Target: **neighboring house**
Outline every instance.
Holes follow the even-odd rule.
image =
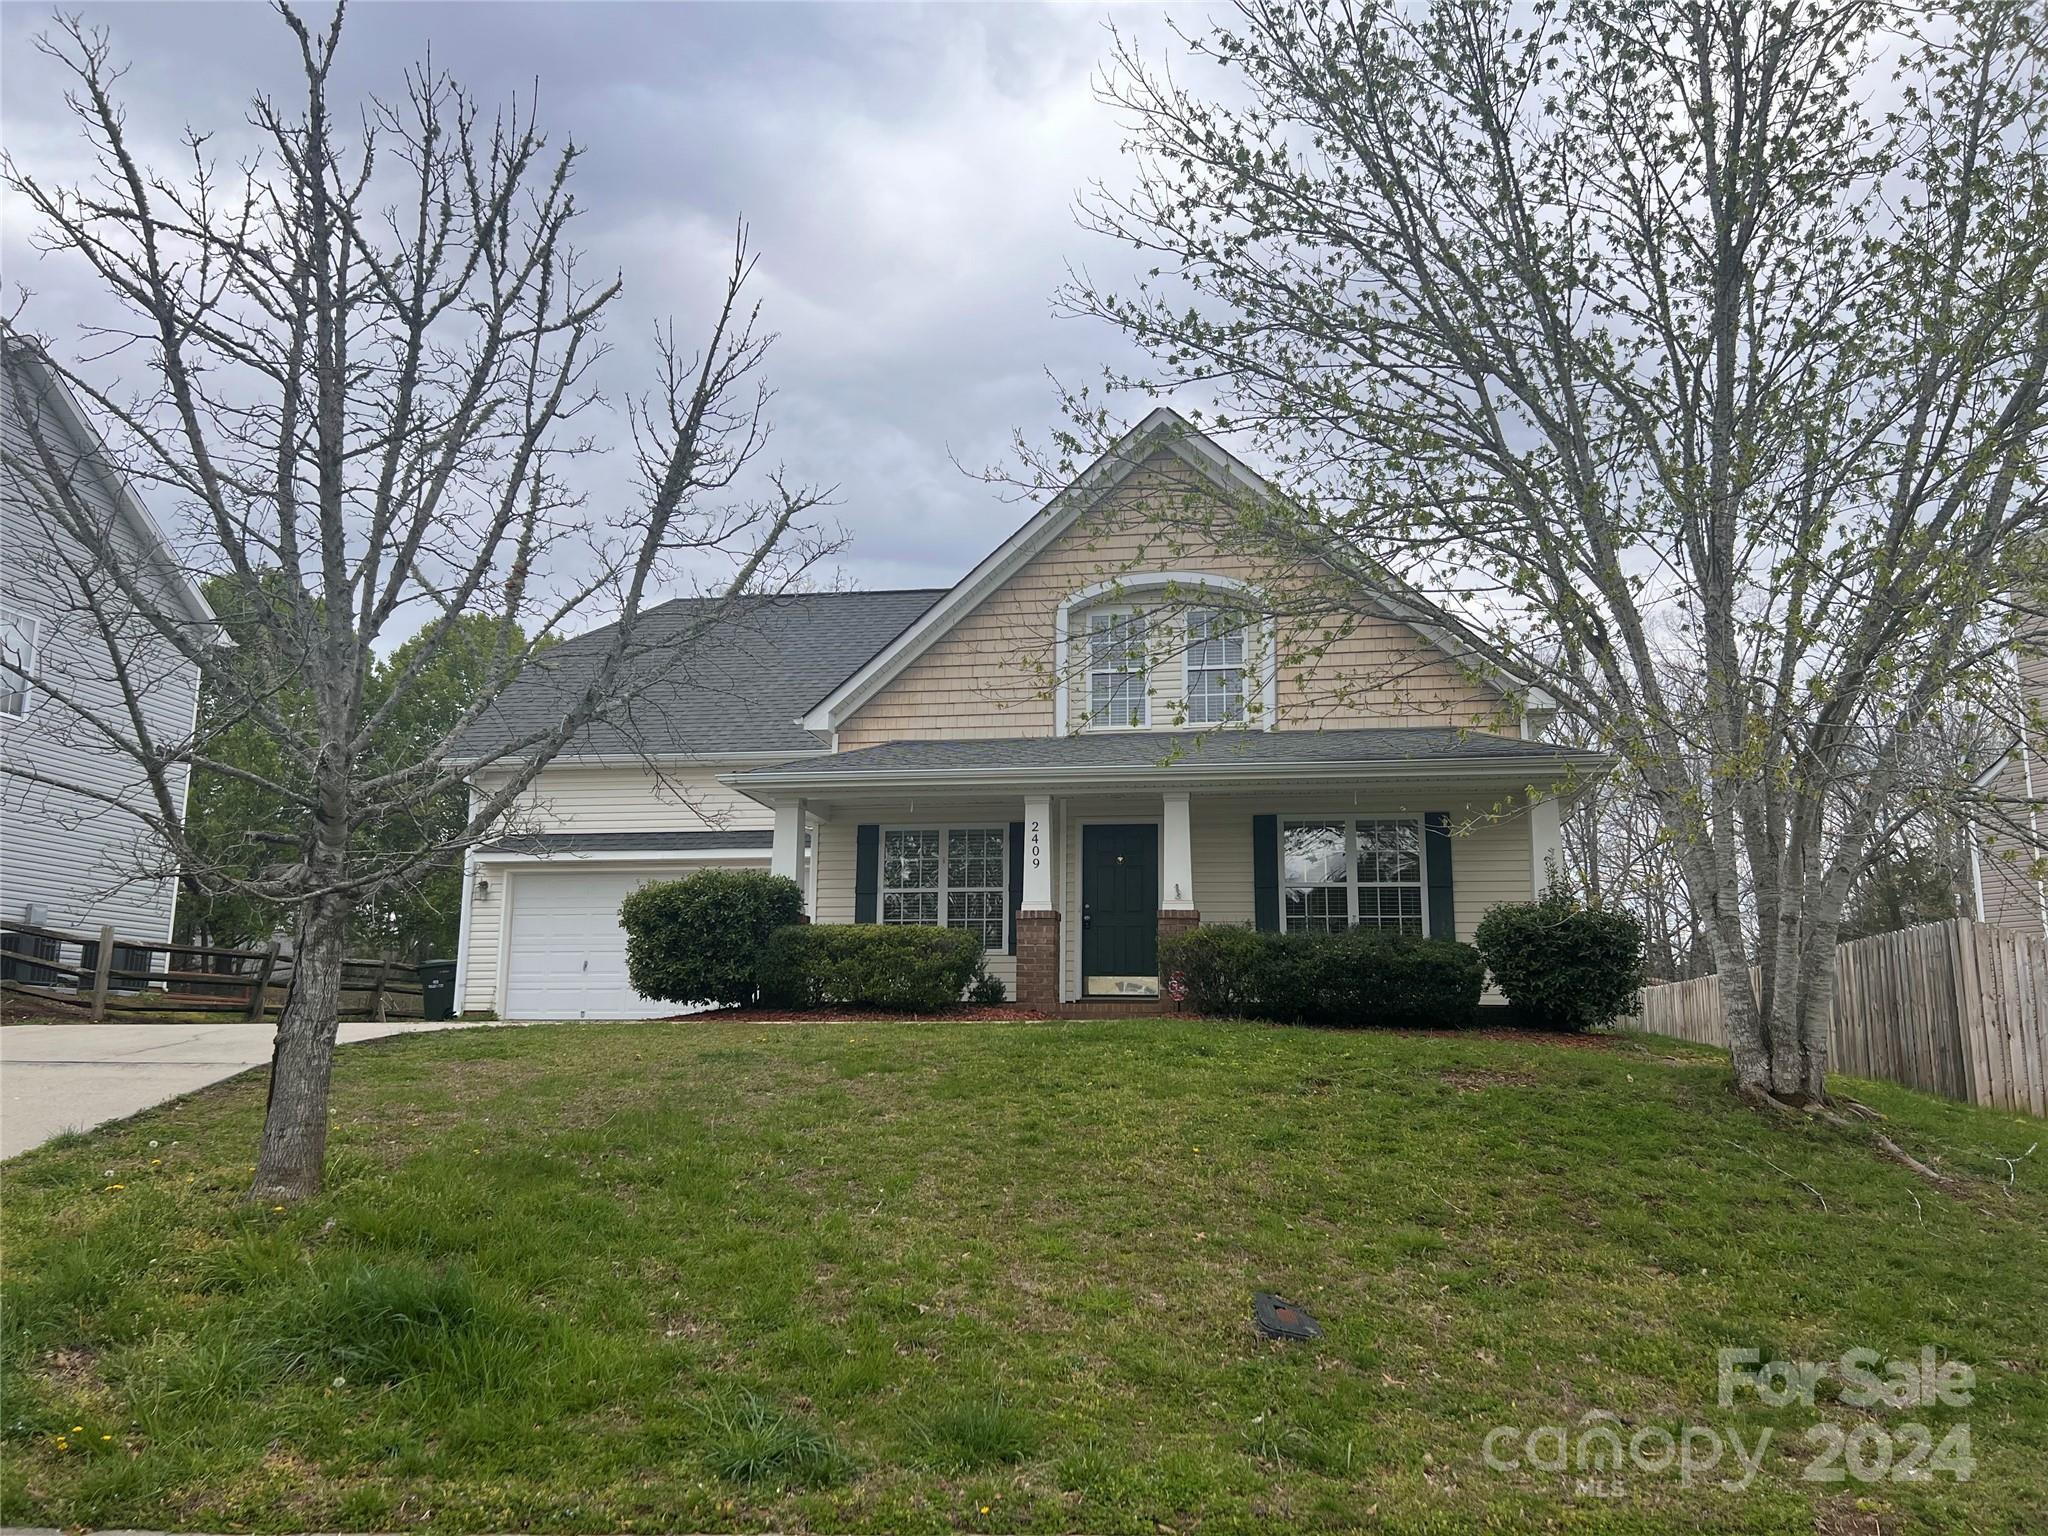
[[[164,944],[171,936],[178,886],[142,826],[121,804],[155,804],[134,761],[96,737],[71,704],[127,730],[133,727],[103,639],[84,612],[80,581],[95,581],[91,549],[55,525],[49,512],[54,476],[62,476],[98,523],[96,537],[130,551],[132,566],[154,572],[196,626],[211,630],[214,616],[179,568],[157,524],[113,467],[78,402],[28,343],[0,328],[0,704],[0,907],[9,921],[87,934],[109,924],[120,937]],[[132,636],[121,657],[143,698],[142,723],[159,741],[183,741],[193,730],[199,670],[159,635]],[[179,767],[170,783],[182,807],[187,773]],[[118,597],[97,581],[96,600],[120,609]]]
[[[2048,881],[2034,872],[2048,859],[2048,737],[2031,728],[2034,721],[2048,720],[2048,635],[2036,635],[2037,642],[2017,650],[2012,659],[2020,704],[2028,715],[2019,732],[1979,784],[1982,791],[2000,807],[1997,830],[1983,825],[1973,829],[1970,876],[1975,914],[1980,921],[2029,931],[2048,938]]]
[[[1027,1007],[1109,1013],[1143,1006],[1159,992],[1158,936],[1202,922],[1320,930],[1367,922],[1411,933],[1468,938],[1488,907],[1536,895],[1560,852],[1556,786],[1607,770],[1610,759],[1538,740],[1549,702],[1538,690],[1490,684],[1394,607],[1354,622],[1242,620],[1253,584],[1270,593],[1277,575],[1159,521],[1159,499],[1256,488],[1252,472],[1169,410],[1158,410],[950,590],[806,595],[754,604],[739,638],[690,657],[691,685],[637,704],[631,729],[607,727],[543,772],[516,831],[472,856],[462,951],[462,1007],[519,1018],[661,1015],[626,984],[617,904],[637,883],[713,864],[767,866],[800,880],[816,922],[940,923],[981,933],[991,965]],[[587,640],[549,652],[550,676],[523,680],[473,742],[484,748],[573,677]],[[672,626],[686,606],[656,610]]]

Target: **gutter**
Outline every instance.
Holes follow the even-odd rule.
[[[703,767],[724,764],[781,764],[800,759],[832,755],[829,747],[815,746],[801,749],[750,751],[707,751],[699,754],[637,753],[556,754],[544,765],[542,772],[558,767],[605,767],[618,766]],[[525,765],[527,758],[507,753],[486,759],[475,757],[451,757],[443,760],[446,767],[465,772],[510,770]]]
[[[1183,788],[1196,784],[1270,783],[1276,776],[1296,780],[1439,778],[1515,778],[1532,769],[1603,774],[1618,766],[1618,759],[1603,753],[1581,753],[1568,756],[1481,761],[1459,758],[1425,758],[1357,763],[1287,760],[1235,765],[1199,765],[1183,768],[1154,763],[1083,766],[1068,765],[917,769],[851,769],[822,772],[758,770],[719,776],[719,782],[747,793],[756,788],[826,792],[834,787],[932,788],[1113,783]]]

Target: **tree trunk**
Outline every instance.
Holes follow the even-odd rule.
[[[291,986],[275,1036],[266,1119],[250,1199],[258,1201],[297,1201],[318,1193],[322,1185],[328,1124],[328,1099],[348,924],[347,904],[331,896],[308,903],[298,927]]]

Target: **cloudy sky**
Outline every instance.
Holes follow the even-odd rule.
[[[840,485],[838,516],[852,537],[841,573],[864,587],[948,584],[1017,525],[1025,511],[954,467],[1003,461],[1013,429],[1041,437],[1057,417],[1048,374],[1080,383],[1127,355],[1119,338],[1092,322],[1053,317],[1050,297],[1070,259],[1102,275],[1123,271],[1130,258],[1075,226],[1073,197],[1089,179],[1126,175],[1117,122],[1091,92],[1111,21],[1164,54],[1170,45],[1161,5],[427,4],[368,4],[350,13],[342,91],[390,90],[424,50],[487,101],[540,86],[543,125],[583,143],[581,243],[598,264],[621,269],[627,288],[609,323],[612,389],[642,387],[647,326],[661,315],[701,321],[739,214],[752,223],[769,323],[782,335],[771,360],[778,456],[799,476]],[[168,153],[185,124],[216,130],[232,146],[254,83],[288,90],[296,60],[280,22],[256,4],[85,5],[131,69],[123,83],[133,132]],[[0,6],[0,121],[6,147],[26,169],[65,178],[83,169],[83,147],[62,105],[62,79],[29,43],[48,23],[49,7],[13,1]],[[18,207],[6,207],[0,277],[35,292],[31,326],[62,344],[99,300],[75,266],[33,254]]]

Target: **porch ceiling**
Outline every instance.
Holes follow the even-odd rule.
[[[1617,762],[1608,754],[1451,728],[1387,728],[1318,731],[1219,730],[1206,733],[1104,731],[1062,736],[892,742],[869,748],[724,775],[721,781],[760,799],[861,790],[954,788],[1012,792],[1027,787],[1104,790],[1262,784],[1274,781],[1434,777],[1585,778],[1605,775]]]

